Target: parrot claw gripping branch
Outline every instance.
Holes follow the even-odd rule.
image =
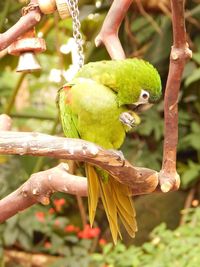
[[[157,191],[166,192],[179,189],[180,179],[176,169],[176,151],[178,139],[178,96],[181,79],[185,64],[192,54],[186,41],[186,37],[184,15],[184,0],[171,0],[172,21],[173,33],[173,45],[171,50],[169,71],[164,100],[165,126],[164,133],[163,162],[161,170],[159,173],[151,169],[134,167],[125,159],[123,166],[119,160],[119,156],[114,152],[103,148],[90,142],[81,139],[57,137],[38,133],[27,133],[13,132],[9,131],[11,122],[9,117],[5,115],[0,115],[0,154],[24,154],[38,156],[45,156],[86,162],[89,166],[94,165],[104,170],[118,182],[130,187],[130,193],[133,195],[152,193]],[[0,201],[0,222],[4,221],[18,212],[36,203],[48,204],[50,195],[54,192],[58,191],[85,196],[87,195],[87,180],[82,177],[72,175],[67,172],[68,168],[67,164],[61,164],[55,167],[46,171],[33,174],[28,181],[15,191]],[[27,37],[27,32],[31,34],[31,38],[35,38],[32,30],[35,25],[39,23],[43,15],[52,13],[57,9],[62,19],[69,14],[66,5],[74,7],[74,3],[77,4],[77,0],[61,0],[49,1],[49,5],[45,6],[43,0],[31,0],[27,8],[24,9],[23,15],[17,23],[5,33],[0,34],[0,51],[11,45],[11,53],[18,54],[29,51],[32,48],[33,53],[45,50],[45,45],[42,40],[38,40],[38,49],[33,48],[29,42],[28,46],[20,50],[22,42],[14,42]],[[96,46],[104,44],[112,59],[119,60],[125,59],[125,54],[118,37],[118,31],[121,23],[133,0],[114,0],[112,5],[106,17],[101,30],[95,41]],[[83,59],[82,48],[80,44],[81,35],[78,35],[76,40],[79,45],[80,67],[83,65]],[[127,120],[131,122],[130,118],[122,116],[121,120]],[[79,22],[75,21],[76,27],[80,27]],[[6,204],[7,209],[4,208]]]

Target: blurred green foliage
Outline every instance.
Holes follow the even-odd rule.
[[[63,53],[60,49],[62,45],[66,45],[72,36],[72,23],[70,18],[62,21],[56,14],[45,16],[36,28],[37,33],[43,34],[47,44],[47,51],[42,54],[38,55],[42,68],[41,72],[24,75],[14,72],[19,58],[8,55],[6,51],[0,52],[0,114],[5,112],[13,117],[13,129],[19,131],[36,131],[51,134],[62,135],[62,130],[59,122],[56,101],[57,90],[63,85],[68,77],[66,73],[72,63],[71,53]],[[15,216],[0,226],[0,240],[1,248],[12,248],[36,253],[41,252],[54,255],[60,259],[54,266],[88,266],[91,259],[90,254],[99,248],[97,239],[86,239],[82,240],[75,234],[70,234],[62,231],[69,223],[82,228],[77,202],[74,197],[57,194],[58,198],[65,198],[67,204],[62,211],[54,214],[49,214],[47,208],[37,205]],[[195,198],[199,197],[198,186],[200,174],[200,89],[200,39],[199,35],[200,19],[200,9],[197,1],[187,1],[186,12],[186,19],[188,35],[188,41],[194,53],[192,60],[186,64],[181,86],[179,109],[179,129],[178,160],[177,165],[182,181],[182,190],[187,190],[194,186],[196,193]],[[120,243],[114,249],[110,244],[104,247],[102,254],[95,255],[96,262],[104,266],[116,267],[143,266],[182,266],[199,267],[200,260],[197,253],[199,233],[198,226],[199,208],[189,214],[188,224],[182,226],[174,231],[167,230],[163,224],[154,230],[151,235],[153,239],[140,248],[132,246],[128,249]],[[163,95],[167,77],[169,62],[169,56],[172,43],[172,32],[170,18],[161,12],[148,13],[153,19],[154,25],[136,9],[130,9],[120,29],[120,38],[128,57],[138,56],[148,60],[156,66],[162,77]],[[129,134],[122,148],[123,152],[129,161],[138,166],[149,167],[156,170],[160,169],[162,161],[163,127],[163,99],[160,102],[145,113],[141,114],[142,124],[134,132]],[[53,159],[22,156],[0,156],[0,198],[4,197],[21,185],[32,173],[49,168],[57,164],[57,160]],[[104,47],[95,48],[94,40],[102,25],[103,20],[110,6],[111,1],[81,0],[80,5],[80,15],[82,27],[82,32],[85,43],[84,48],[86,62],[109,59],[108,54]],[[0,2],[0,32],[7,31],[20,17],[20,10],[24,1],[8,0]],[[103,212],[99,208],[96,221],[101,225],[101,237],[108,237],[107,221]],[[38,221],[37,212],[45,213],[45,223]],[[54,226],[56,219],[60,222],[59,228]],[[45,242],[49,242],[52,246],[45,249]],[[158,209],[155,203],[152,209]],[[159,34],[157,30],[155,23],[160,30]],[[95,2],[102,3],[99,7]],[[52,202],[51,207],[55,207]],[[192,225],[195,230],[191,229]]]
[[[200,260],[199,252],[200,248],[199,240],[200,238],[200,208],[187,210],[187,216],[185,224],[179,227],[175,231],[167,230],[165,223],[164,223],[156,227],[150,235],[151,241],[142,245],[141,247],[131,246],[128,249],[123,243],[118,243],[115,247],[111,244],[105,245],[101,254],[99,253],[93,254],[92,258],[96,262],[96,266],[119,267],[169,267],[173,266],[188,267],[195,267],[199,266]]]

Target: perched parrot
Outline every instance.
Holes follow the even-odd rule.
[[[66,84],[59,90],[58,97],[58,103],[60,111],[60,115],[64,133],[68,138],[80,138],[97,144],[107,149],[119,149],[125,138],[126,132],[135,126],[140,123],[140,119],[134,110],[136,107],[156,102],[161,97],[161,82],[160,77],[156,69],[149,63],[140,59],[134,58],[132,59],[102,61],[89,63],[82,67],[72,81]],[[107,216],[114,243],[117,243],[117,238],[121,235],[118,223],[118,217],[120,218],[130,236],[134,238],[137,227],[135,216],[135,212],[131,196],[129,187],[120,183],[105,171],[93,166],[89,164],[85,164],[86,174],[88,181],[88,200],[90,224],[93,224],[99,196],[100,196]]]

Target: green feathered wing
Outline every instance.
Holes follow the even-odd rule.
[[[81,80],[80,85],[78,80],[72,85],[68,84],[63,87],[59,92],[58,102],[60,111],[60,115],[64,133],[68,138],[82,138],[89,141],[94,142],[106,148],[115,148],[120,146],[124,139],[125,133],[123,127],[119,121],[119,114],[124,111],[123,109],[118,107],[116,103],[116,96],[111,90],[93,81]],[[88,203],[90,224],[93,224],[94,219],[99,196],[100,196],[107,216],[114,243],[116,243],[119,235],[121,237],[118,221],[118,217],[120,218],[130,236],[134,237],[137,230],[135,215],[135,211],[129,189],[126,185],[121,184],[112,177],[103,171],[99,171],[93,166],[89,164],[85,164],[86,173],[88,180]],[[107,113],[114,123],[105,118]],[[107,126],[102,124],[107,122]],[[109,136],[108,131],[112,131]],[[98,128],[100,133],[96,132]],[[103,95],[99,95],[101,91]],[[108,180],[104,178],[108,176]],[[103,133],[107,136],[102,136]]]
[[[80,137],[77,130],[77,116],[74,114],[73,113],[71,108],[67,100],[70,96],[69,95],[71,87],[71,85],[69,84],[59,90],[58,95],[58,100],[57,100],[60,112],[60,117],[64,133],[66,137],[71,138],[80,138]]]

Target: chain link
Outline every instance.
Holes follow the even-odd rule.
[[[66,0],[67,4],[68,4],[68,8],[72,18],[73,24],[73,36],[75,40],[77,46],[77,50],[79,58],[79,68],[82,68],[83,64],[84,66],[84,61],[83,44],[83,40],[82,35],[80,31],[81,24],[79,18],[78,0]]]

